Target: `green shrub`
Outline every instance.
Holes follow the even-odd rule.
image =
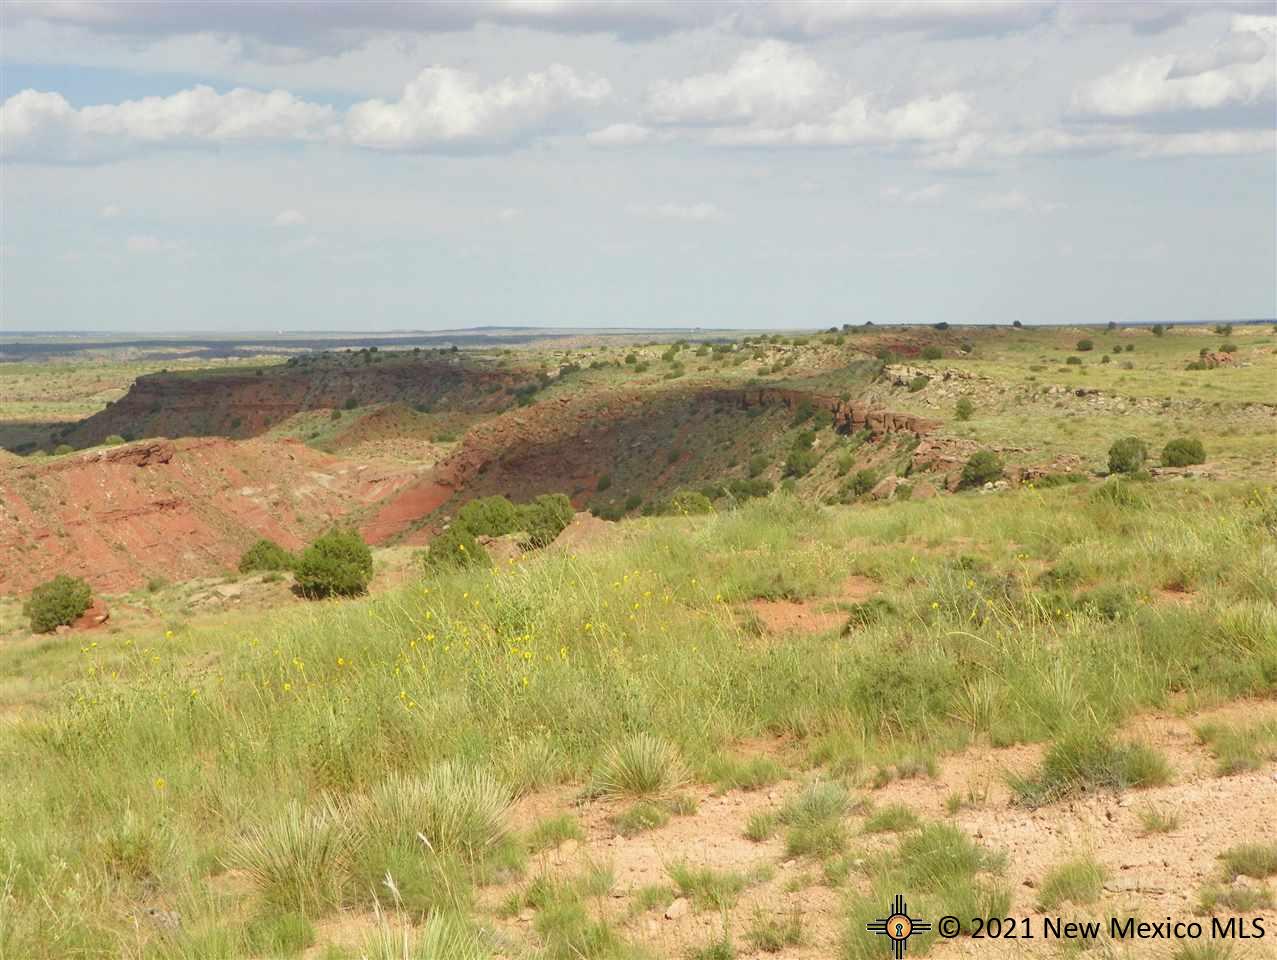
[[[1108,456],[1109,469],[1111,473],[1134,473],[1142,469],[1147,457],[1147,446],[1137,437],[1125,437],[1114,442],[1110,448]]]
[[[313,599],[331,596],[351,596],[365,593],[372,576],[372,552],[354,529],[333,529],[318,538],[302,552],[296,563],[295,576],[298,590],[302,595]]]
[[[955,416],[958,421],[966,421],[970,420],[974,413],[974,404],[969,398],[963,397],[957,401],[955,408]]]
[[[521,518],[519,508],[505,497],[499,495],[483,498],[478,498],[467,503],[459,510],[453,526],[463,527],[475,536],[501,536],[518,530]]]
[[[609,489],[612,483],[610,475],[605,473],[599,476],[596,482],[596,491],[601,492]]]
[[[756,454],[750,457],[748,468],[749,476],[752,478],[756,477],[766,470],[769,465],[769,461],[768,457],[762,454]]]
[[[1003,474],[1003,466],[997,455],[992,450],[981,450],[973,454],[963,467],[960,484],[964,488],[980,487],[989,482],[995,481],[1001,478]]]
[[[1107,732],[1096,727],[1084,726],[1060,736],[1048,750],[1035,777],[1010,777],[1010,784],[1019,802],[1034,806],[1101,790],[1118,791],[1133,787],[1161,786],[1170,781],[1171,771],[1164,756],[1144,744],[1115,742]]]
[[[1079,356],[1072,355],[1067,357],[1065,361],[1067,365],[1082,365],[1083,361]]]
[[[1154,335],[1160,337],[1164,335],[1166,331],[1165,325],[1160,324],[1154,324],[1151,331]]]
[[[710,513],[714,510],[711,501],[702,492],[681,490],[676,492],[670,499],[664,512],[675,515],[701,515]]]
[[[1080,352],[1087,352],[1094,349],[1094,342],[1088,338],[1083,338],[1077,342],[1076,349]]]
[[[868,494],[877,483],[879,479],[877,472],[870,469],[860,469],[843,486],[843,496],[853,498]]]
[[[637,494],[631,494],[626,499],[624,505],[625,510],[629,512],[639,508],[642,504],[642,497]]]
[[[527,535],[526,544],[535,547],[544,547],[551,543],[571,521],[574,515],[574,510],[568,497],[563,494],[544,494],[539,496],[532,502],[520,508],[520,525]]]
[[[1224,342],[1219,346],[1219,351],[1225,353],[1234,353],[1238,350],[1236,344],[1229,342]]]
[[[937,360],[942,358],[943,352],[939,346],[928,346],[923,349],[920,356],[924,360]]]
[[[745,500],[753,498],[765,497],[771,494],[774,488],[773,482],[760,477],[747,480],[738,478],[731,480],[727,485],[729,493],[738,500]]]
[[[811,472],[820,459],[812,449],[793,449],[787,457],[784,466],[784,476],[793,478],[802,477]]]
[[[918,392],[925,388],[931,379],[924,375],[918,375],[910,380],[908,386],[909,392]]]
[[[354,397],[350,397],[343,403],[344,409],[349,410],[355,409],[357,405],[357,401]]]
[[[61,574],[34,588],[30,597],[24,606],[24,613],[29,619],[32,632],[43,633],[52,631],[58,626],[70,624],[88,609],[92,601],[92,590],[84,579]]]
[[[463,523],[455,522],[432,539],[422,558],[423,565],[428,569],[455,568],[474,566],[489,566],[491,562],[486,550],[477,541],[473,533]]]
[[[119,435],[110,435],[105,438],[104,443],[105,445],[114,446],[124,444],[125,442],[124,438]]]
[[[1161,457],[1161,464],[1166,467],[1177,467],[1205,463],[1206,455],[1202,442],[1195,438],[1177,438],[1168,442],[1163,449]]]
[[[241,556],[238,566],[239,572],[244,573],[259,571],[278,571],[291,569],[295,562],[294,556],[272,540],[262,538],[257,541]]]
[[[74,448],[69,445],[64,443],[56,446],[53,451],[53,454],[57,456],[65,455],[74,452]]]

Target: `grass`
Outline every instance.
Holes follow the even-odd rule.
[[[353,838],[342,812],[327,806],[311,811],[293,803],[279,816],[250,831],[230,856],[229,864],[242,870],[260,892],[265,902],[274,907],[298,912],[304,916],[321,916],[341,902],[343,876],[349,865]]]
[[[1136,814],[1140,822],[1142,832],[1147,835],[1173,832],[1179,829],[1181,823],[1181,819],[1178,814],[1160,809],[1151,805],[1146,805],[1136,809]]]
[[[596,791],[600,796],[615,798],[665,798],[689,781],[690,776],[676,748],[666,740],[641,732],[612,746],[605,752],[595,776]]]
[[[769,811],[758,811],[750,815],[746,823],[745,836],[755,843],[762,843],[773,836],[779,824],[779,818],[776,814]]]
[[[706,867],[695,867],[681,861],[670,865],[667,871],[680,896],[686,897],[696,910],[729,910],[734,907],[741,893],[749,886],[766,878],[768,872],[760,871],[749,874],[732,871],[721,871]]]
[[[953,915],[963,919],[963,931],[970,933],[970,923],[964,918],[1007,916],[1011,902],[1010,890],[997,877],[1005,867],[1003,855],[979,847],[957,827],[947,824],[928,823],[902,836],[894,850],[865,865],[872,891],[867,894],[858,891],[849,895],[844,911],[848,922],[839,953],[840,960],[869,960],[881,956],[882,942],[865,931],[865,923],[881,916],[882,906],[901,890],[910,890],[909,905],[923,916]],[[936,940],[934,931],[909,942],[910,949],[925,953]]]
[[[1229,776],[1254,770],[1277,758],[1277,721],[1270,721],[1247,726],[1233,726],[1216,723],[1202,724],[1196,731],[1199,742],[1207,746],[1217,762],[1217,771],[1220,776]]]
[[[1019,802],[1032,806],[1103,790],[1121,791],[1130,788],[1160,786],[1170,782],[1172,774],[1166,759],[1153,748],[1137,743],[1118,743],[1105,731],[1088,724],[1065,734],[1052,743],[1035,777],[1010,777],[1010,784]]]
[[[1041,911],[1053,911],[1066,902],[1076,905],[1087,905],[1095,903],[1102,895],[1106,872],[1102,866],[1089,857],[1079,857],[1051,869],[1043,879],[1039,888],[1038,905]]]
[[[1142,711],[1270,695],[1277,689],[1277,618],[1266,517],[1273,495],[1248,483],[1145,483],[1145,507],[1091,499],[1085,485],[851,508],[822,508],[781,494],[709,517],[631,521],[623,543],[579,557],[558,550],[505,569],[444,574],[370,597],[161,630],[101,632],[95,647],[54,638],[0,645],[0,705],[22,704],[0,729],[0,886],[14,908],[0,913],[0,943],[12,955],[39,960],[137,953],[136,934],[118,919],[159,883],[179,897],[185,928],[229,957],[242,955],[240,919],[273,910],[307,917],[385,897],[387,869],[414,917],[440,911],[470,915],[482,884],[520,874],[522,845],[504,812],[517,791],[557,782],[596,787],[629,803],[672,797],[688,777],[679,769],[763,738],[784,738],[794,767],[825,762],[862,784],[881,766],[914,769],[983,737],[996,744],[1050,742],[1046,763],[1022,784],[1026,803],[1165,780],[1164,761],[1107,733]],[[794,634],[783,644],[760,643],[739,628],[730,601],[762,568],[790,570],[796,582],[825,590],[854,573],[874,576],[894,610],[857,630],[855,643]],[[1002,889],[987,851],[957,867],[917,844],[939,828],[927,823],[896,838],[902,864],[866,863],[867,896],[916,888],[929,916],[996,914]],[[843,782],[825,776],[785,806],[783,828],[843,821],[857,806]],[[1119,581],[1134,600],[1117,620],[1074,600],[1090,585]],[[582,902],[536,942],[587,945],[594,917]],[[1194,570],[1194,604],[1159,603],[1157,587],[1185,568]],[[180,892],[210,888],[226,863],[245,869],[253,882],[211,899]],[[1077,571],[1076,585],[1044,587],[1036,581],[1041,569],[1067,563]],[[460,806],[433,799],[445,778],[471,799]],[[326,804],[361,812],[332,824]],[[386,839],[345,827],[384,823]],[[953,543],[979,564],[958,570]],[[941,849],[967,849],[949,834]]]
[[[525,839],[529,851],[535,853],[555,849],[570,840],[581,842],[585,840],[585,833],[577,819],[569,815],[557,815],[540,820],[528,833]]]
[[[920,818],[909,808],[901,804],[893,804],[875,810],[867,817],[863,826],[864,833],[902,832],[919,826]]]
[[[783,914],[759,910],[755,912],[745,935],[745,939],[753,950],[765,953],[779,953],[787,947],[800,945],[803,941],[803,923],[801,911],[795,908]]]
[[[670,812],[665,806],[649,801],[641,801],[610,817],[609,821],[622,837],[630,837],[665,825],[670,820]]]
[[[1261,879],[1277,874],[1277,843],[1247,843],[1229,848],[1219,855],[1225,874],[1225,879],[1232,880],[1240,876]]]
[[[1203,888],[1198,895],[1198,911],[1204,914],[1229,913],[1246,914],[1273,907],[1274,903],[1272,892],[1266,885],[1232,885],[1228,886],[1212,885]]]
[[[778,762],[768,757],[754,757],[744,760],[731,757],[715,757],[707,767],[705,778],[714,783],[719,792],[734,790],[753,791],[773,785],[785,777],[786,771]]]

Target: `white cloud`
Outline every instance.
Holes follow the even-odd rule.
[[[353,49],[369,37],[393,33],[427,36],[471,30],[480,25],[530,28],[559,35],[606,34],[635,42],[678,32],[710,28],[747,35],[779,35],[805,39],[842,35],[868,36],[901,33],[946,36],[998,36],[1053,23],[1073,24],[1106,23],[1127,25],[1143,33],[1164,30],[1191,17],[1222,8],[1263,9],[1258,3],[1238,0],[1209,4],[1153,0],[1140,2],[1072,3],[1061,0],[825,0],[819,3],[792,0],[724,0],[696,3],[674,0],[442,0],[431,3],[369,3],[364,0],[332,0],[324,5],[323,16],[299,16],[296,5],[286,0],[263,0],[242,4],[172,4],[130,0],[8,0],[7,21],[20,28],[39,22],[96,35],[122,36],[136,47],[174,37],[233,39],[246,57],[266,61],[337,54]]]
[[[1150,136],[1136,148],[1137,154],[1144,157],[1207,156],[1243,155],[1277,151],[1277,130],[1264,130],[1218,130]]]
[[[1153,56],[1125,64],[1079,88],[1074,94],[1071,106],[1076,113],[1105,117],[1124,118],[1179,111],[1201,111],[1268,101],[1277,98],[1277,17],[1235,17],[1232,36],[1206,50],[1180,55]]]
[[[100,216],[104,219],[113,219],[119,217],[123,212],[121,207],[115,204],[108,204],[100,209]]]
[[[668,202],[654,205],[631,205],[628,209],[632,215],[648,219],[657,219],[699,223],[722,220],[722,213],[716,205],[704,201],[686,204]]]
[[[679,81],[658,83],[648,92],[645,114],[653,123],[685,125],[724,125],[779,118],[808,112],[820,101],[830,101],[835,95],[835,81],[831,73],[809,56],[788,44],[775,40],[767,40],[741,53],[726,70],[695,75]]]
[[[520,212],[517,208],[507,207],[498,211],[497,218],[502,222],[511,222],[519,217]]]
[[[607,147],[616,146],[628,146],[641,144],[653,139],[653,131],[648,127],[631,123],[616,123],[602,129],[593,131],[586,135],[586,139],[591,145]]]
[[[918,99],[898,107],[882,109],[865,96],[855,96],[823,118],[781,126],[761,126],[735,129],[723,128],[711,132],[708,138],[711,142],[727,145],[772,146],[848,146],[948,140],[960,134],[972,114],[972,109],[964,94],[953,93],[942,96]]]
[[[933,141],[953,138],[965,128],[973,112],[966,95],[956,92],[917,98],[892,107],[863,94],[851,90],[848,83],[800,49],[781,41],[767,40],[740,54],[726,69],[654,85],[648,92],[643,113],[647,122],[711,144],[729,146],[845,146]]]
[[[273,221],[274,226],[279,227],[289,227],[305,225],[307,223],[307,219],[304,214],[295,209],[286,209],[277,214]]]
[[[988,211],[1049,215],[1064,208],[1064,204],[1052,201],[1038,201],[1031,198],[1021,190],[1015,189],[1004,193],[987,195],[979,202],[979,207]]]
[[[1134,127],[1105,125],[1098,127],[1084,127],[1074,130],[1051,127],[1025,132],[972,132],[949,142],[923,145],[922,166],[940,170],[995,166],[1030,157],[1123,153],[1142,158],[1197,156],[1241,156],[1277,150],[1277,130],[1225,129],[1180,133],[1142,130]]]
[[[407,85],[399,101],[369,100],[353,105],[345,118],[345,134],[351,143],[372,149],[392,151],[424,151],[510,145],[550,131],[554,122],[579,105],[598,104],[611,94],[610,84],[603,78],[583,78],[566,66],[555,64],[543,71],[485,86],[474,76],[448,67],[429,67]]]
[[[16,159],[81,160],[106,159],[142,145],[182,145],[311,140],[324,137],[335,113],[330,106],[308,103],[281,89],[265,93],[240,87],[221,95],[208,86],[199,86],[165,97],[151,97],[114,104],[75,108],[60,94],[26,89],[0,104],[0,155]]]
[[[908,190],[898,187],[888,187],[881,192],[885,199],[902,203],[908,205],[927,205],[936,203],[949,193],[949,189],[947,185],[939,183],[935,183],[913,190]]]

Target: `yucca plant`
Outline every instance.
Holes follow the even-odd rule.
[[[645,733],[640,733],[608,748],[595,774],[595,787],[598,794],[605,797],[664,798],[690,781],[690,775],[676,747],[664,739]]]
[[[449,762],[444,762],[431,767],[421,778],[395,773],[375,787],[369,795],[362,828],[365,832],[407,843],[422,843],[433,853],[456,855],[469,862],[478,862],[510,837],[505,820],[512,802],[511,790],[486,771]]]
[[[432,913],[421,927],[415,928],[408,926],[392,927],[382,911],[377,908],[378,926],[365,943],[361,955],[362,960],[489,960],[494,954],[484,944],[479,934],[460,917],[447,913]]]
[[[228,865],[243,870],[272,905],[296,911],[306,917],[317,917],[340,903],[344,877],[351,849],[351,837],[346,817],[332,801],[326,801],[313,808],[305,808],[295,802],[289,804],[282,815],[249,831],[228,858]]]

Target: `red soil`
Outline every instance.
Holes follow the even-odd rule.
[[[85,577],[96,590],[117,591],[133,588],[153,577],[185,579],[219,573],[234,565],[245,548],[260,536],[294,549],[336,520],[358,518],[368,507],[403,488],[417,476],[412,467],[356,463],[323,454],[292,441],[197,439],[170,441],[160,439],[36,463],[0,464],[0,593],[20,593],[60,572]]]

